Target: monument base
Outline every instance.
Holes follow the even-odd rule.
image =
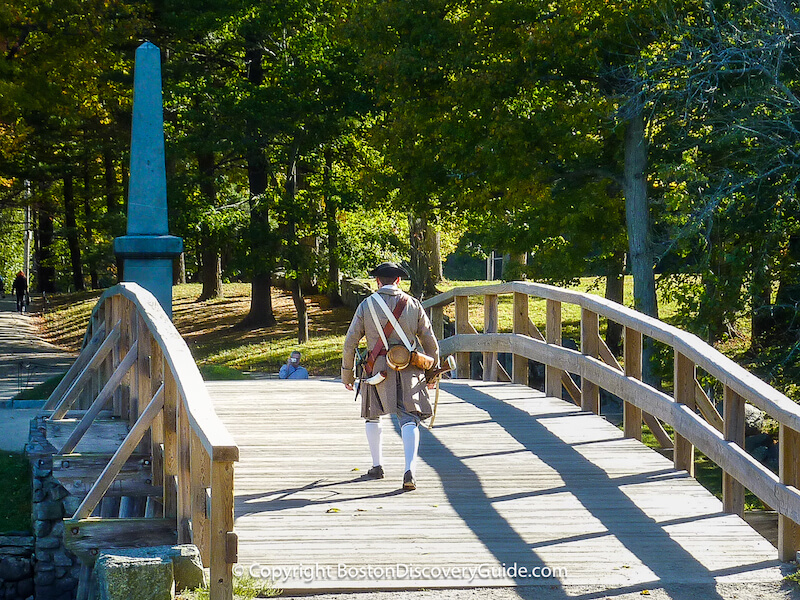
[[[172,318],[172,301],[173,259],[183,251],[183,242],[181,238],[168,235],[155,236],[141,235],[129,235],[114,239],[114,246],[117,257],[123,260],[123,281],[129,281],[137,283],[152,293],[159,302],[167,315]]]

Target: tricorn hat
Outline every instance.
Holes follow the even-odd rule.
[[[373,277],[403,277],[408,278],[408,273],[400,266],[393,262],[384,262],[379,265],[369,272],[369,275]]]

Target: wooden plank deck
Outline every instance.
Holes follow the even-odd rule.
[[[384,423],[385,480],[368,480],[364,475],[371,464],[363,428],[353,396],[337,380],[315,379],[303,381],[208,382],[218,413],[241,448],[235,476],[235,528],[240,538],[238,570],[273,578],[277,586],[289,590],[413,589],[442,587],[603,585],[609,589],[651,585],[780,581],[782,575],[776,549],[737,516],[723,514],[721,503],[684,472],[675,472],[670,461],[633,440],[624,440],[618,428],[565,402],[520,385],[458,380],[443,383],[435,429],[422,429],[417,491],[402,493],[403,455],[398,429],[393,422]]]

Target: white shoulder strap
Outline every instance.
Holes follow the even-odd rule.
[[[382,297],[378,293],[374,293],[369,298],[379,305],[391,323],[395,331],[409,352],[413,351],[414,347],[410,342],[406,334]],[[383,332],[381,328],[380,334],[383,342],[388,350],[388,345],[383,335]],[[374,310],[370,302],[370,311]],[[376,319],[376,325],[377,323],[377,318],[373,313],[373,318]]]
[[[369,297],[367,304],[374,323],[386,351],[389,348],[388,343],[383,331],[383,327],[380,322],[376,313],[373,303]]]

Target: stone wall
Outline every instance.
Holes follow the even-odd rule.
[[[65,549],[63,538],[64,529],[63,518],[74,513],[79,502],[78,498],[70,495],[65,489],[52,475],[54,447],[46,441],[43,417],[37,417],[31,421],[29,442],[26,446],[26,452],[31,464],[33,476],[33,502],[32,509],[34,552],[33,568],[34,574],[33,580],[36,600],[72,600],[76,594],[80,569],[80,564],[77,558]]]
[[[344,304],[350,308],[355,310],[362,301],[373,293],[370,287],[352,278],[344,277],[341,281],[341,298]]]
[[[7,533],[0,535],[0,600],[32,600],[34,596],[33,563],[34,537],[27,533]]]

